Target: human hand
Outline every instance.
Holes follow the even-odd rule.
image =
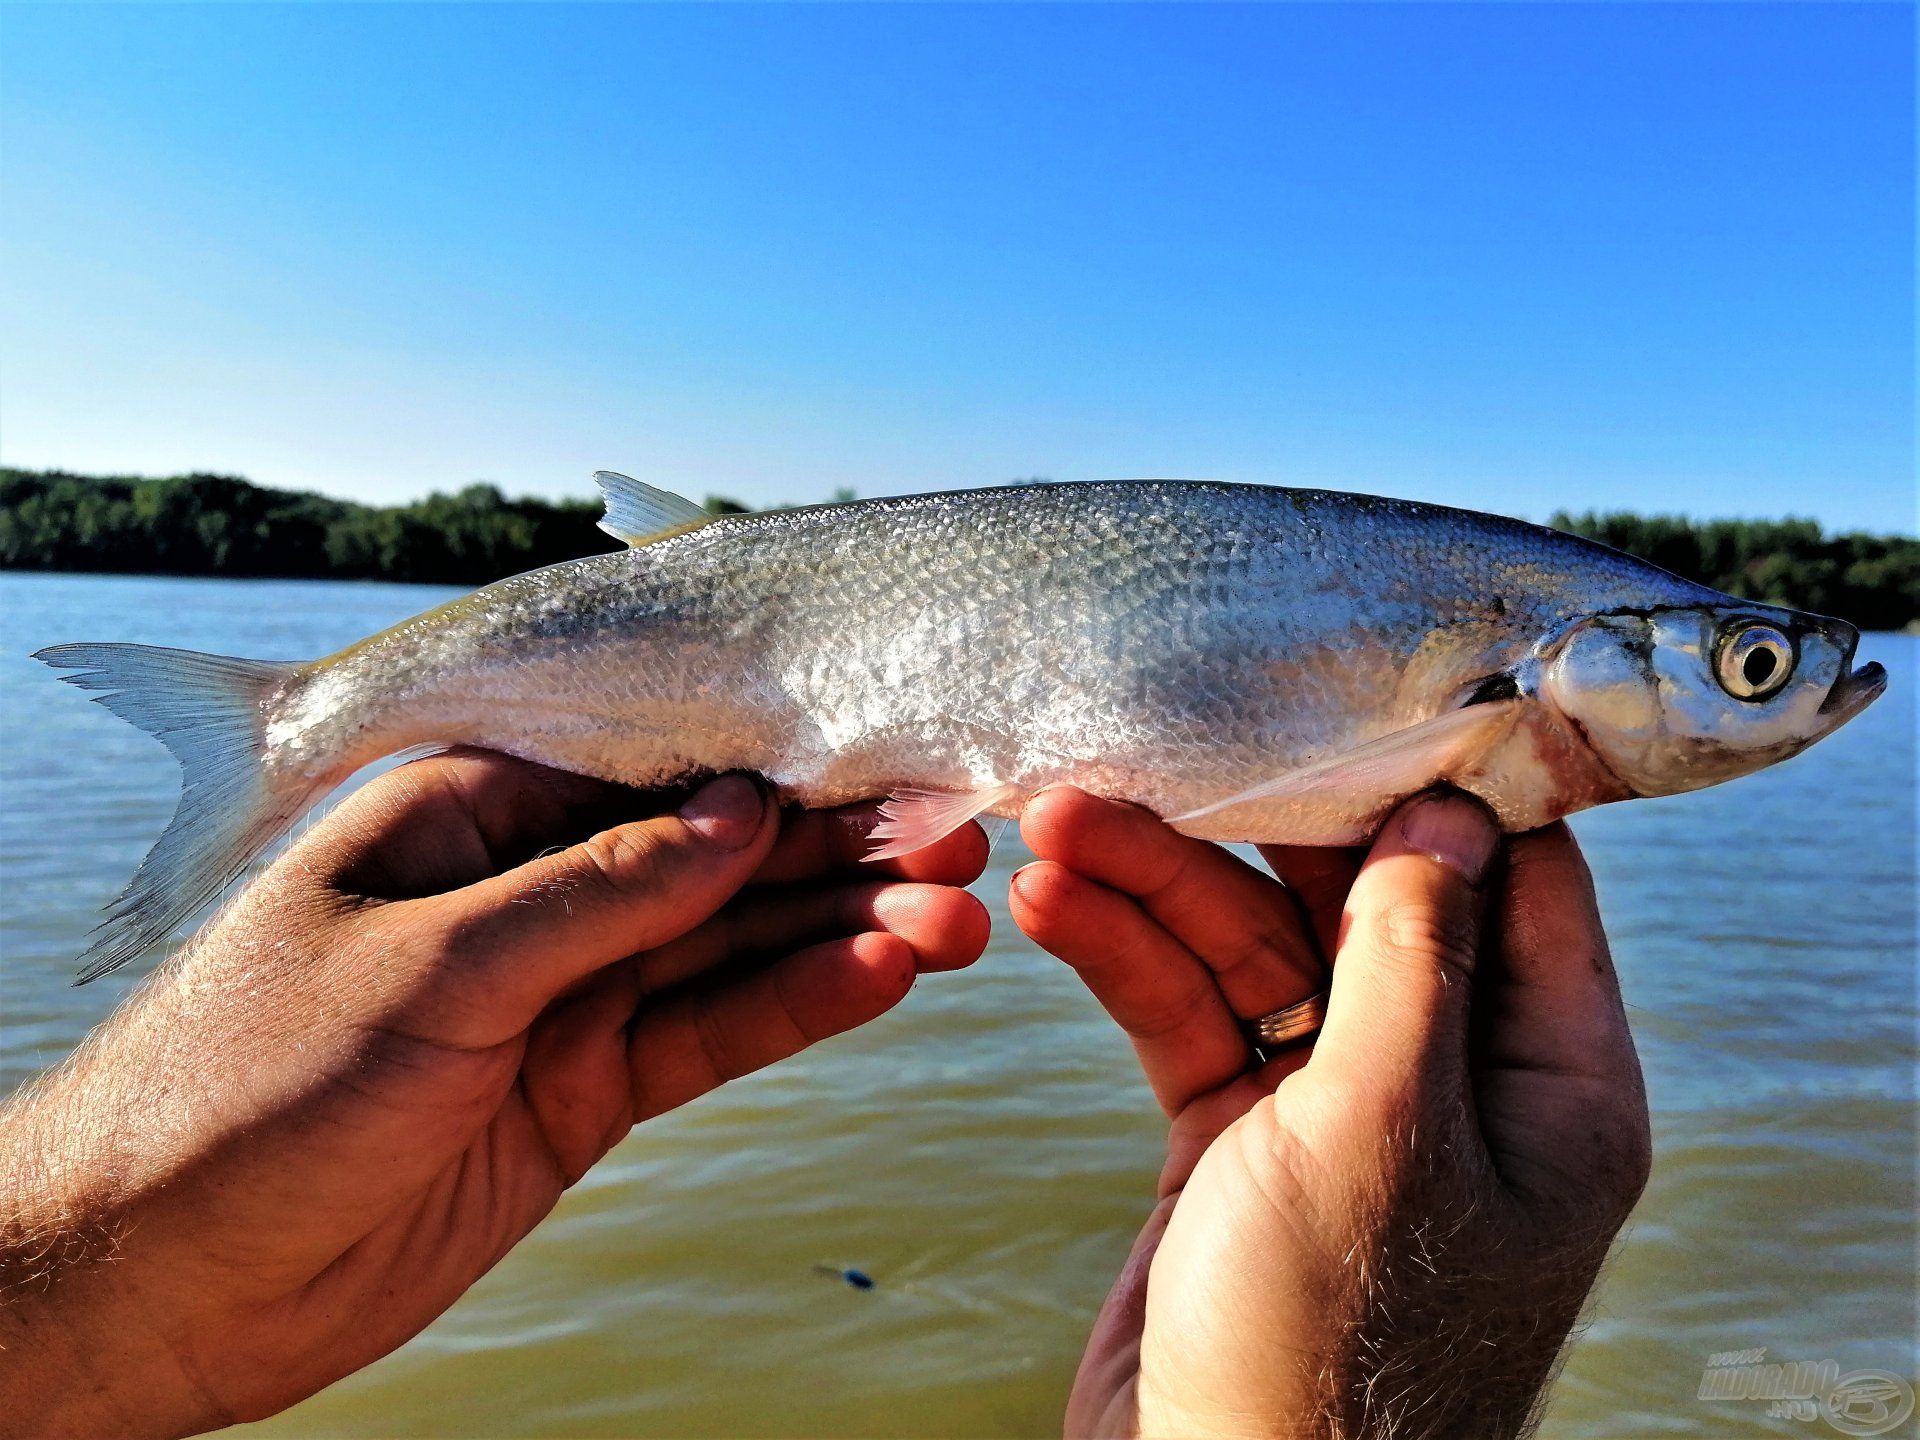
[[[1280,884],[1219,848],[1181,836],[1137,808],[1058,788],[1035,798],[1022,830],[1039,861],[1014,876],[1012,913],[1030,937],[1073,966],[1132,1041],[1172,1127],[1157,1204],[1097,1321],[1066,1412],[1068,1435],[1481,1437],[1523,1434],[1610,1245],[1644,1185],[1651,1155],[1645,1094],[1588,872],[1562,824],[1505,843],[1476,804],[1458,796],[1416,799],[1390,819],[1370,853],[1263,847]],[[1326,1025],[1316,1042],[1257,1064],[1242,1023],[1303,999],[1326,982],[1322,956],[1334,956]]]
[[[425,1326],[506,1253],[631,1126],[887,1011],[922,973],[970,964],[985,946],[986,912],[960,888],[983,869],[986,845],[976,826],[892,863],[860,865],[875,807],[781,816],[750,779],[716,779],[674,811],[644,819],[654,798],[497,755],[461,752],[408,765],[370,783],[285,855],[74,1055],[0,1114],[0,1365],[0,1430],[29,1434],[184,1434],[275,1412],[390,1351]]]

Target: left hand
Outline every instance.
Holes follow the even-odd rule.
[[[494,754],[458,753],[408,765],[370,783],[284,856],[58,1069],[1,1111],[0,1415],[18,1434],[182,1434],[272,1414],[393,1349],[434,1319],[521,1239],[632,1126],[887,1011],[922,973],[968,965],[985,946],[986,912],[960,888],[983,869],[986,845],[976,826],[893,863],[859,864],[875,807],[782,816],[754,781],[724,776],[662,815],[654,798]]]
[[[1278,881],[1215,846],[1181,836],[1143,810],[1056,787],[1028,804],[1021,828],[1040,861],[1015,874],[1012,912],[1028,935],[1072,965],[1127,1034],[1172,1124],[1157,1202],[1095,1326],[1067,1410],[1068,1435],[1509,1437],[1527,1430],[1567,1333],[1648,1174],[1648,1113],[1641,1078],[1587,870],[1564,824],[1503,840],[1482,808],[1459,795],[1419,797],[1392,815],[1369,853],[1264,847]],[[1327,1023],[1318,1037],[1260,1062],[1244,1027],[1327,986]]]

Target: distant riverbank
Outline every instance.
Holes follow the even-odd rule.
[[[0,468],[0,568],[137,574],[375,580],[471,585],[616,546],[593,527],[601,511],[597,500],[512,499],[488,483],[398,506],[382,507],[260,486],[242,478],[201,473],[153,478]],[[1548,523],[1596,539],[1730,594],[1844,617],[1869,630],[1896,630],[1920,625],[1920,540],[1901,535],[1827,534],[1813,520],[1694,520],[1682,517],[1560,512]],[[706,499],[715,514],[747,508],[720,497]]]

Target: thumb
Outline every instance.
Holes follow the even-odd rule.
[[[463,972],[463,983],[478,983],[492,1003],[529,1018],[574,982],[603,966],[676,938],[708,918],[752,876],[768,852],[778,829],[777,814],[760,785],[744,775],[724,775],[705,784],[670,815],[615,826],[561,851],[538,857],[505,873],[419,904],[439,909],[453,966]]]
[[[1480,897],[1478,889],[1499,843],[1499,830],[1480,804],[1455,792],[1419,797],[1394,813],[1376,840],[1349,893],[1330,989],[1327,1020],[1311,1063],[1351,1069],[1394,1094],[1404,1094],[1443,1066],[1464,1078],[1469,995],[1478,953]]]

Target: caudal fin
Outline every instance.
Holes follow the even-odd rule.
[[[105,643],[60,645],[37,651],[34,658],[70,673],[59,678],[96,694],[95,701],[164,742],[183,767],[183,788],[174,816],[94,933],[76,984],[83,984],[120,967],[163,940],[181,922],[215,897],[279,836],[313,797],[314,784],[301,778],[275,787],[263,765],[265,703],[298,666],[138,645]]]

